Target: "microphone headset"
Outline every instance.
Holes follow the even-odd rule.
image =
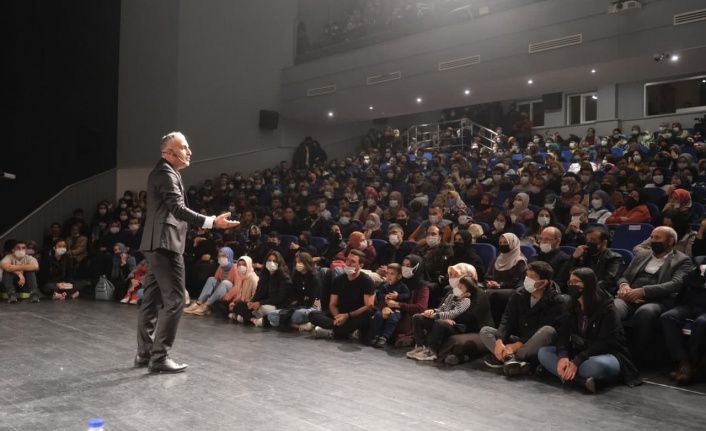
[[[182,159],[178,156],[177,155],[173,150],[167,150],[167,152],[171,152],[172,155],[178,159],[178,160],[184,164],[189,164],[189,162]]]

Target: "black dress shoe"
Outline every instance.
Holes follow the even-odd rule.
[[[134,367],[136,368],[140,368],[148,366],[149,362],[149,357],[144,356],[140,356],[139,354],[135,356],[134,363]]]
[[[169,358],[161,362],[150,362],[148,366],[148,371],[151,373],[178,373],[182,372],[187,368],[187,364],[178,364]]]

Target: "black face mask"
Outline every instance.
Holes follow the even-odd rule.
[[[625,205],[627,209],[631,210],[638,206],[638,201],[633,197],[631,196],[627,198]]]
[[[653,242],[655,241],[651,242],[651,248],[653,252],[655,255],[659,255],[665,252],[667,248],[667,246],[666,242]]]
[[[610,184],[601,184],[601,189],[607,193],[610,194],[614,192],[614,186]]]
[[[397,219],[397,224],[401,225],[402,226],[406,226],[408,223],[408,219]]]
[[[317,220],[319,216],[318,214],[310,214],[309,216],[311,220]]]
[[[276,243],[268,243],[267,246],[268,249],[274,249],[278,248],[278,244]]]
[[[259,240],[260,238],[260,236],[258,235],[249,235],[249,237],[250,241],[254,242]]]
[[[595,243],[591,243],[587,242],[586,244],[587,248],[587,252],[591,255],[594,255],[598,253],[599,249],[599,244]]]
[[[453,247],[454,253],[457,256],[461,255],[465,253],[466,248],[465,244],[461,243],[455,243]]]
[[[508,245],[499,245],[498,250],[500,253],[505,254],[510,252],[510,246]]]
[[[567,285],[567,291],[569,296],[574,299],[579,299],[582,295],[582,290],[583,290],[580,286],[572,284]]]
[[[341,241],[342,239],[342,235],[339,233],[331,233],[329,237],[330,240],[337,243]]]
[[[308,241],[306,240],[301,240],[300,238],[299,243],[299,245],[303,247],[308,247]]]
[[[484,211],[488,209],[490,205],[481,203],[477,205],[476,204],[476,208],[480,211]]]

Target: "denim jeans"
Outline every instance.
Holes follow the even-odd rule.
[[[291,323],[296,324],[300,324],[305,323],[309,321],[308,317],[310,312],[316,311],[320,311],[320,307],[310,307],[312,308],[300,309],[296,309],[292,315],[291,319]],[[279,314],[281,310],[277,309],[268,313],[267,318],[271,326],[275,327],[279,326],[280,318],[280,314]]]
[[[668,349],[672,359],[676,362],[680,363],[687,362],[694,364],[698,363],[702,353],[706,338],[706,307],[697,305],[681,305],[663,313],[660,318]],[[687,340],[682,331],[687,319],[692,319],[691,334]]]
[[[614,356],[610,354],[604,354],[590,357],[578,367],[577,375],[585,379],[592,377],[598,380],[602,380],[614,378],[619,376],[621,368],[618,359]],[[559,377],[557,367],[559,359],[554,345],[540,348],[538,354],[539,362],[545,369],[555,376]]]
[[[206,282],[199,297],[199,302],[206,303],[209,307],[216,301],[222,299],[230,288],[232,288],[232,284],[229,280],[224,280],[220,282],[213,277],[209,277]]]
[[[393,335],[401,318],[401,313],[398,311],[394,311],[389,315],[387,319],[384,319],[382,315],[382,310],[377,310],[373,318],[372,327],[373,335],[381,336],[389,340]]]

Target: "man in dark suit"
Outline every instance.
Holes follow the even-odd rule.
[[[168,353],[174,341],[185,303],[185,273],[183,256],[189,223],[207,229],[214,227],[223,229],[235,227],[240,223],[228,220],[230,213],[207,217],[190,210],[184,201],[184,189],[179,170],[189,167],[191,151],[184,135],[174,131],[161,139],[162,157],[149,176],[147,188],[147,216],[140,248],[148,262],[148,270],[142,279],[144,294],[138,318],[138,352],[134,362],[136,367],[147,366],[150,373],[175,373],[184,371],[186,364],[178,364],[168,357]]]
[[[674,298],[682,289],[684,278],[693,269],[692,258],[673,248],[678,240],[678,235],[671,227],[661,226],[653,230],[651,237],[651,251],[644,251],[637,254],[618,281],[618,297],[614,302],[623,320],[632,319],[634,333],[632,349],[637,362],[644,364],[655,333],[660,330],[660,315],[674,306]]]

